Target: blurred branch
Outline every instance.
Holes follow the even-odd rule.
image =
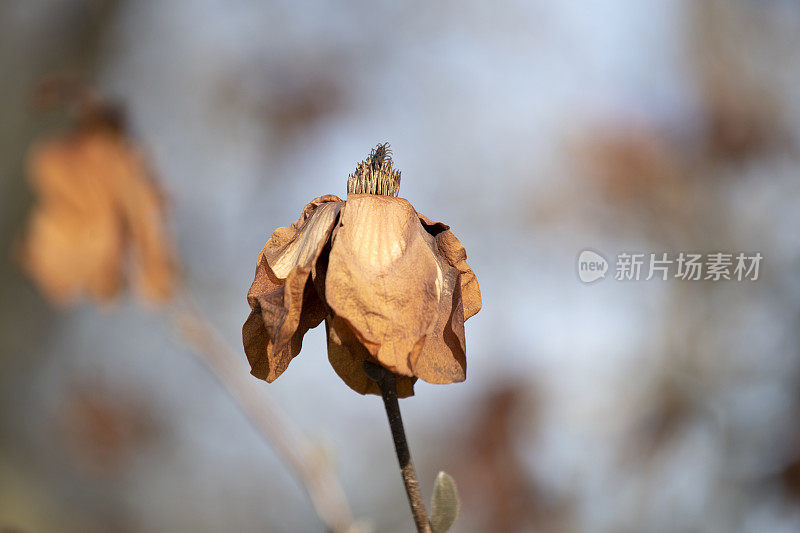
[[[19,253],[21,264],[47,298],[53,303],[67,305],[86,295],[99,302],[113,301],[127,284],[135,286],[144,301],[155,306],[171,303],[169,316],[178,331],[227,390],[257,430],[265,437],[294,472],[307,492],[318,515],[331,532],[344,532],[351,527],[352,518],[342,489],[324,456],[294,428],[269,396],[237,361],[243,358],[226,344],[194,302],[193,296],[180,281],[178,274],[180,263],[166,228],[166,202],[150,167],[142,156],[138,145],[124,127],[119,109],[80,81],[62,77],[53,77],[40,84],[34,100],[41,104],[66,104],[75,107],[74,127],[62,135],[31,148],[31,181],[37,198]],[[130,274],[124,268],[128,257],[132,266]]]
[[[291,423],[268,393],[261,387],[259,382],[235,363],[237,354],[224,342],[211,324],[205,319],[191,296],[184,293],[182,304],[175,306],[170,316],[174,325],[199,358],[204,362],[233,398],[255,428],[286,462],[299,480],[310,498],[317,514],[331,532],[346,532],[352,526],[352,516],[342,488],[323,453],[310,443]]]

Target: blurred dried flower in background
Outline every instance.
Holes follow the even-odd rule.
[[[156,425],[151,409],[142,397],[125,394],[90,383],[83,383],[68,390],[55,413],[55,431],[70,459],[70,463],[74,464],[90,475],[110,476],[116,473],[141,454],[143,446],[155,437]]]
[[[738,161],[784,144],[787,134],[781,120],[781,110],[775,98],[768,91],[759,91],[730,84],[730,75],[723,80],[708,83],[706,98],[707,141],[709,153],[717,159]]]
[[[665,204],[671,199],[677,203],[682,194],[680,182],[681,167],[674,151],[664,138],[653,128],[633,125],[611,124],[590,129],[579,142],[577,148],[578,161],[583,165],[583,173],[610,201],[628,204]]]
[[[313,200],[290,227],[277,229],[259,255],[255,279],[247,295],[252,310],[243,328],[243,342],[254,376],[272,383],[300,351],[304,333],[326,320],[329,360],[339,376],[358,393],[380,394],[379,387],[363,371],[363,361],[376,362],[396,374],[399,397],[412,396],[415,379],[441,384],[463,381],[466,376],[464,321],[480,310],[481,298],[476,277],[467,264],[465,249],[445,224],[433,222],[415,211],[407,200],[396,197],[400,173],[393,169],[388,144],[379,145],[348,180],[347,202],[331,194]]]
[[[261,110],[268,122],[280,134],[277,138],[283,142],[287,142],[307,130],[313,125],[339,110],[343,106],[347,91],[341,74],[343,66],[337,64],[335,59],[328,59],[320,64],[304,65],[281,65],[268,70],[266,82],[266,92]]]
[[[793,439],[789,447],[789,452],[786,462],[778,473],[778,479],[783,489],[795,500],[800,500],[800,436]]]
[[[636,403],[635,416],[630,438],[626,442],[626,450],[623,454],[624,461],[651,461],[672,444],[685,432],[692,422],[704,415],[702,401],[698,392],[694,390],[688,378],[676,372],[663,371],[655,375],[655,381]],[[672,363],[676,366],[685,365],[691,362]]]
[[[701,117],[704,123],[704,147],[709,158],[724,161],[739,161],[774,150],[785,149],[791,145],[791,130],[787,123],[788,107],[781,97],[777,80],[782,70],[786,51],[764,45],[770,42],[760,24],[768,20],[768,15],[755,4],[744,2],[724,2],[715,0],[691,4],[690,43],[693,49],[693,67],[699,94]]]
[[[271,142],[275,143],[276,152],[291,152],[306,135],[347,108],[349,95],[347,74],[349,66],[340,56],[319,51],[311,56],[289,62],[281,61],[257,61],[220,79],[214,101],[214,105],[254,117],[272,132]]]
[[[138,147],[127,136],[118,110],[94,96],[82,94],[78,102],[78,120],[73,130],[58,137],[38,142],[29,153],[29,173],[36,201],[21,248],[21,260],[24,268],[48,299],[57,304],[71,303],[84,294],[99,301],[109,301],[119,293],[126,276],[126,255],[131,254],[130,274],[141,296],[148,301],[156,303],[166,301],[173,293],[176,263],[165,226],[165,202]],[[54,98],[48,86],[42,93],[48,99]],[[71,91],[64,98],[77,98]]]
[[[569,522],[570,510],[567,498],[552,493],[531,476],[516,442],[526,432],[538,433],[540,423],[541,391],[529,383],[516,382],[512,379],[499,384],[480,397],[472,408],[475,414],[461,436],[461,444],[453,471],[459,480],[465,509],[469,510],[473,531],[515,532],[520,531],[562,532],[575,530]]]

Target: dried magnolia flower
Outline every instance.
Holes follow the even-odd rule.
[[[83,111],[77,128],[63,136],[38,143],[31,151],[29,158],[29,173],[36,201],[21,248],[21,257],[24,268],[46,296],[55,303],[67,304],[84,294],[101,301],[107,301],[117,295],[123,283],[127,254],[131,255],[131,275],[142,296],[150,302],[165,301],[172,293],[174,282],[174,256],[165,229],[165,203],[139,150],[126,136],[117,112],[96,103]]]
[[[379,145],[348,179],[347,201],[330,194],[314,199],[290,227],[276,229],[258,257],[255,279],[247,295],[251,312],[243,327],[243,343],[254,376],[272,383],[300,351],[303,335],[325,320],[328,340],[328,357],[336,373],[358,393],[381,394],[377,384],[368,377],[363,368],[364,361],[378,364],[396,374],[398,397],[412,396],[415,379],[440,384],[464,381],[466,374],[464,321],[482,308],[477,278],[466,262],[466,250],[445,224],[433,222],[416,211],[407,200],[397,197],[401,173],[393,169],[388,144]]]

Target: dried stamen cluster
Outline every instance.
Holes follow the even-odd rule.
[[[401,174],[399,170],[394,170],[389,143],[383,143],[372,150],[366,160],[358,164],[354,173],[348,176],[347,193],[372,194],[398,197]]]

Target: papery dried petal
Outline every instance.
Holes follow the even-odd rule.
[[[306,206],[302,215],[291,227],[277,229],[260,254],[254,281],[248,293],[248,301],[252,310],[243,328],[243,342],[253,375],[270,382],[277,378],[288,366],[292,358],[300,352],[303,335],[322,321],[327,314],[324,305],[318,296],[310,277],[317,260],[328,242],[343,204],[337,197],[331,195],[316,199]]]
[[[458,269],[461,273],[461,289],[464,311],[464,321],[480,311],[482,304],[481,294],[477,278],[466,262],[467,256],[465,248],[450,230],[448,225],[440,222],[435,222],[420,213],[417,213],[421,222],[427,231],[435,237],[439,254],[446,259],[448,263]]]
[[[449,265],[443,258],[439,258],[443,278],[442,289],[436,326],[426,337],[422,350],[419,354],[411,358],[411,366],[414,375],[427,382],[437,384],[445,384],[464,381],[466,377],[466,364],[464,322],[464,312],[461,295],[461,275],[458,269]]]
[[[364,361],[376,362],[375,360],[342,320],[329,315],[325,320],[329,360],[337,375],[351,388],[361,394],[381,394],[378,384],[368,377],[363,368]],[[396,378],[398,398],[403,398],[413,396],[414,392],[413,386],[417,378],[399,375]]]
[[[406,199],[366,194],[350,194],[342,211],[340,223],[333,238],[326,279],[325,299],[336,317],[342,320],[377,361],[394,373],[409,376],[413,375],[409,361],[419,353],[425,340],[436,324],[442,287],[442,274],[435,256],[433,239],[422,227],[413,208]]]

